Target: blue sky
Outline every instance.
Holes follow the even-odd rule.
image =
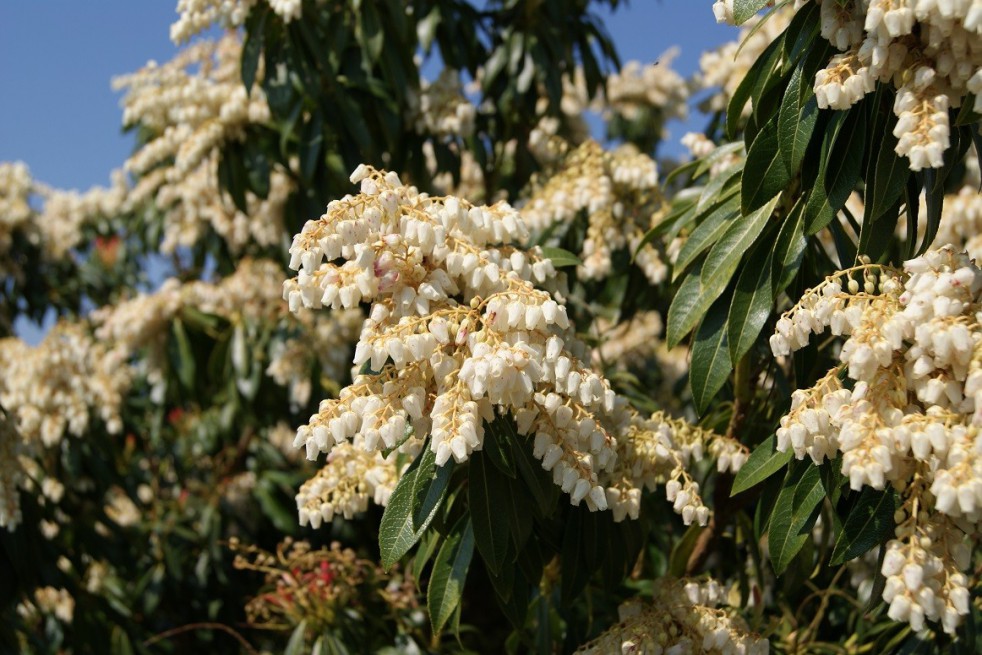
[[[132,136],[122,134],[119,96],[110,89],[111,78],[137,69],[149,60],[166,61],[177,51],[168,38],[169,26],[175,17],[176,0],[95,0],[87,3],[76,0],[18,1],[0,2],[0,86],[5,94],[0,106],[0,161],[24,160],[35,178],[58,188],[86,189],[92,186],[108,184],[110,171],[120,166],[132,148]],[[697,68],[700,52],[735,37],[735,28],[715,25],[709,0],[634,0],[611,15],[604,12],[605,22],[624,60],[636,59],[649,63],[674,44],[682,49],[673,66],[685,76]],[[676,140],[688,129],[701,129],[703,121],[696,116],[687,127],[675,122],[668,127]]]

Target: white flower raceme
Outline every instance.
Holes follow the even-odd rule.
[[[441,137],[468,137],[473,133],[476,114],[476,107],[466,98],[459,72],[452,69],[444,69],[434,82],[421,81],[420,94],[411,93],[409,99],[416,129],[420,134],[429,134]]]
[[[170,39],[177,44],[181,44],[216,24],[225,29],[234,29],[242,26],[253,9],[260,0],[178,0],[177,9],[180,18],[170,27]],[[270,8],[286,23],[300,19],[302,15],[302,0],[266,0]]]
[[[0,272],[12,273],[6,255],[11,246],[13,234],[18,231],[28,242],[39,246],[44,257],[52,261],[62,260],[81,243],[83,228],[101,219],[117,216],[122,212],[129,190],[123,171],[113,171],[111,187],[94,187],[83,193],[53,189],[31,178],[28,168],[22,163],[0,162]],[[33,196],[39,201],[36,212],[29,203]]]
[[[945,630],[952,633],[967,610],[967,541],[978,538],[982,512],[982,362],[982,272],[965,256],[946,246],[905,263],[903,272],[866,264],[828,278],[780,319],[770,345],[777,356],[807,345],[809,336],[830,327],[833,334],[848,335],[840,350],[841,363],[814,386],[794,393],[791,412],[783,418],[777,436],[779,450],[793,449],[799,459],[807,455],[817,462],[842,454],[842,471],[853,489],[894,487],[904,501],[897,515],[896,541],[891,544],[882,570],[888,581],[883,597],[891,604],[890,616],[920,629],[926,619],[941,621]]]
[[[586,216],[587,230],[580,255],[583,261],[577,272],[585,279],[603,279],[612,271],[612,254],[625,249],[636,256],[635,260],[651,283],[656,284],[665,279],[668,270],[657,249],[650,243],[637,250],[645,234],[652,226],[659,198],[657,165],[654,160],[625,146],[614,152],[605,151],[596,141],[588,140],[560,160],[558,170],[537,187],[521,211],[531,231],[538,233],[552,231],[551,243],[557,242],[579,216]]]
[[[485,208],[454,198],[431,198],[401,183],[396,175],[361,166],[351,178],[362,185],[360,195],[331,202],[321,220],[309,221],[293,241],[291,264],[300,274],[283,285],[292,310],[308,307],[353,307],[365,300],[373,305],[356,350],[355,363],[365,371],[335,400],[323,401],[320,411],[298,430],[296,445],[305,445],[310,459],[352,439],[366,451],[416,446],[405,439],[406,432],[431,436],[429,445],[441,467],[451,458],[460,463],[483,446],[484,422],[493,418],[496,408],[514,415],[520,434],[533,437],[534,453],[576,505],[584,500],[591,509],[606,509],[608,500],[597,475],[613,465],[615,442],[604,423],[615,405],[615,395],[605,380],[588,368],[589,352],[575,337],[565,309],[550,293],[537,287],[556,275],[550,262],[507,244],[528,237],[522,218],[504,202]]]
[[[898,154],[908,157],[911,170],[943,166],[943,154],[949,145],[948,107],[959,107],[969,93],[975,94],[975,111],[982,111],[982,5],[976,0],[848,0],[814,0],[820,2],[821,35],[840,51],[816,77],[814,86],[819,106],[843,109],[850,107],[873,90],[877,82],[893,84],[897,92],[893,110],[899,119],[893,133],[899,140],[896,150]]]
[[[650,601],[631,600],[618,609],[620,622],[589,643],[580,647],[576,652],[582,655],[639,654],[727,653],[749,655],[762,655],[769,652],[769,641],[751,633],[742,618],[718,607],[722,596],[720,585],[714,580],[696,581],[661,578],[655,582]]]
[[[685,119],[687,115],[687,103],[689,92],[686,82],[678,73],[671,68],[672,61],[678,56],[679,48],[672,48],[658,57],[655,63],[644,66],[638,61],[628,61],[621,70],[608,76],[604,108],[606,114],[616,113],[628,120],[634,120],[644,115],[645,110],[657,111],[664,121],[671,118]]]
[[[163,214],[164,228],[163,251],[170,252],[179,246],[193,246],[210,228],[226,241],[233,253],[240,253],[251,243],[266,247],[278,245],[282,232],[284,205],[294,186],[287,173],[277,167],[271,169],[267,198],[259,198],[250,191],[246,192],[247,213],[240,211],[218,184],[219,150],[224,144],[242,139],[248,126],[267,122],[270,115],[264,92],[258,85],[248,91],[242,84],[240,71],[241,43],[236,35],[228,35],[216,42],[204,41],[188,46],[169,62],[161,65],[152,62],[138,72],[115,79],[113,87],[127,91],[123,99],[125,126],[140,125],[153,136],[126,161],[126,170],[139,178],[126,200],[126,208],[137,208],[151,200]]]

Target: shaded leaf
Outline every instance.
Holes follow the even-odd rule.
[[[791,181],[791,175],[780,152],[776,119],[771,119],[761,130],[750,147],[743,172],[741,192],[741,211],[746,215],[763,206],[785,189]]]
[[[502,509],[501,504],[504,497],[510,496],[511,491],[507,482],[500,474],[484,453],[480,452],[471,454],[468,465],[468,506],[471,518],[476,546],[491,574],[496,575],[501,571],[508,553],[510,528],[508,515]]]
[[[545,258],[551,260],[554,267],[559,268],[574,266],[579,266],[582,262],[575,254],[561,248],[553,247],[541,247],[542,253]]]
[[[818,515],[819,505],[825,496],[825,492],[821,479],[820,470],[809,461],[795,463],[789,471],[771,514],[768,532],[770,557],[776,574],[782,574],[807,541],[811,539],[811,529]]]
[[[731,490],[731,496],[747,490],[762,482],[781,469],[790,461],[793,455],[792,448],[782,452],[776,450],[776,436],[772,435],[756,447],[736,475]]]
[[[895,492],[891,486],[884,491],[878,491],[870,487],[863,487],[843,524],[832,553],[830,564],[836,566],[860,556],[893,535],[894,530]]]
[[[778,145],[785,168],[791,176],[795,175],[801,166],[808,145],[817,123],[818,113],[817,101],[810,83],[802,84],[804,61],[794,71],[790,79],[779,111],[778,126]]]
[[[731,362],[737,362],[750,350],[768,319],[773,302],[772,279],[772,262],[773,250],[769,246],[763,249],[767,252],[762,265],[754,261],[762,248],[757,248],[750,256],[738,279],[729,309],[727,333]]]
[[[713,304],[696,333],[692,348],[690,383],[694,403],[698,412],[703,413],[714,396],[725,383],[733,367],[727,340],[727,303],[722,299]]]
[[[433,632],[439,634],[453,614],[460,603],[475,544],[473,529],[469,517],[461,516],[447,535],[435,560],[427,591],[427,604]]]

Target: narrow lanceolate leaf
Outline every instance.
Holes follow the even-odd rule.
[[[741,25],[754,16],[769,3],[770,0],[734,0],[733,5],[733,9],[734,21],[736,25]]]
[[[434,563],[427,591],[427,604],[433,632],[439,634],[459,605],[475,544],[473,529],[468,516],[462,516],[453,527],[445,539]]]
[[[722,299],[715,303],[706,315],[696,333],[692,348],[690,375],[690,384],[694,403],[698,412],[703,413],[712,399],[724,385],[733,367],[727,341],[727,303]]]
[[[468,506],[470,511],[476,545],[480,554],[492,575],[499,574],[507,558],[509,543],[509,516],[501,505],[509,493],[508,484],[501,484],[503,477],[491,462],[485,452],[473,454],[469,460],[468,473]]]
[[[726,232],[714,246],[708,255],[700,273],[700,279],[704,285],[708,285],[716,278],[723,277],[728,281],[745,253],[749,251],[763,230],[771,216],[779,198],[775,196],[763,205],[749,214],[734,220]]]
[[[791,179],[791,175],[780,152],[776,119],[772,119],[764,126],[756,137],[748,152],[742,180],[741,197],[741,207],[744,214],[749,214],[767,203],[787,187]]]
[[[806,207],[806,236],[814,234],[827,225],[842,207],[859,180],[865,151],[866,111],[859,108],[848,112],[836,112],[833,116],[823,145],[818,177],[815,182]]]
[[[735,495],[753,487],[762,482],[781,469],[789,462],[793,455],[793,451],[789,449],[784,452],[776,451],[776,437],[772,435],[756,447],[748,459],[740,469],[734,480],[731,491],[731,495]]]
[[[550,260],[555,268],[560,268],[572,266],[577,266],[582,263],[576,255],[564,249],[553,247],[541,247],[542,253],[545,258]]]
[[[722,293],[725,289],[728,281],[721,276],[710,280],[709,284],[703,285],[700,280],[701,264],[697,264],[684,280],[673,300],[668,313],[666,338],[670,348],[676,346],[699,322],[711,305]]]
[[[884,215],[900,197],[904,190],[909,172],[906,160],[896,154],[897,139],[892,133],[897,120],[891,112],[885,112],[887,117],[884,124],[884,130],[878,131],[877,136],[880,140],[878,151],[875,159],[871,158],[867,171],[866,181],[865,208],[863,220],[864,227]]]
[[[729,227],[732,221],[739,217],[739,195],[734,195],[711,211],[691,233],[680,250],[673,268],[673,280],[683,273],[694,260],[707,249],[716,243]]]
[[[807,541],[811,538],[811,530],[818,515],[819,504],[825,496],[819,468],[808,461],[802,461],[791,467],[776,502],[770,520],[768,532],[768,544],[771,560],[776,574],[782,574]]]
[[[379,528],[379,544],[383,568],[388,569],[406,553],[420,538],[435,516],[445,497],[453,467],[450,463],[442,467],[436,467],[433,451],[427,447],[409,467],[394,489],[384,512]]]
[[[869,487],[864,487],[849,512],[834,546],[830,564],[836,566],[860,556],[886,540],[894,531],[895,494],[893,489],[889,487],[884,491],[878,491]]]
[[[773,302],[772,279],[772,248],[758,247],[750,256],[738,279],[734,294],[730,304],[727,331],[731,362],[737,362],[750,350],[767,320]],[[763,248],[767,252],[763,262],[758,261]],[[761,246],[770,246],[766,242],[762,242]]]
[[[803,69],[806,62],[802,61],[792,74],[781,105],[778,122],[778,146],[786,169],[792,176],[796,174],[801,166],[809,142],[816,126],[818,115],[818,104],[810,83],[803,83]]]

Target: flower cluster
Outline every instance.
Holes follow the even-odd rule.
[[[178,45],[217,24],[224,29],[234,29],[242,26],[259,0],[178,0],[177,9],[180,18],[170,26],[170,39]],[[286,24],[302,17],[302,0],[267,0],[268,5]]]
[[[123,171],[113,171],[111,187],[94,187],[83,193],[53,189],[33,179],[27,167],[21,163],[0,162],[0,256],[5,256],[11,247],[14,233],[20,233],[29,242],[39,247],[43,256],[50,261],[60,261],[82,241],[82,229],[99,219],[117,216],[122,212],[128,193],[128,187]],[[11,273],[7,261],[0,261],[0,271]],[[40,201],[36,212],[29,202],[35,197]]]
[[[11,245],[13,233],[23,228],[31,218],[32,212],[29,202],[30,197],[34,190],[31,177],[27,166],[21,162],[0,162],[0,254],[6,254]]]
[[[82,326],[69,323],[59,323],[38,346],[32,347],[17,338],[0,339],[0,367],[6,372],[0,382],[0,404],[11,416],[18,431],[27,442],[39,441],[48,447],[59,442],[66,432],[75,436],[85,435],[96,412],[110,433],[118,433],[122,427],[119,412],[123,394],[130,384],[131,374],[123,361],[103,345],[95,341]]]
[[[176,279],[168,279],[153,294],[140,294],[129,300],[97,310],[92,315],[97,337],[112,348],[117,357],[125,361],[141,350],[145,350],[142,364],[158,399],[164,390],[163,366],[167,333],[174,318],[187,308],[225,318],[235,326],[232,342],[233,363],[238,372],[245,369],[247,331],[261,324],[277,325],[284,330],[274,338],[266,371],[278,384],[289,387],[295,405],[305,405],[310,397],[311,366],[316,361],[325,377],[332,380],[347,379],[350,350],[364,318],[359,310],[333,312],[329,316],[305,311],[291,318],[274,282],[282,277],[282,268],[270,260],[242,259],[234,274],[215,282],[195,281],[181,285]]]
[[[585,216],[588,224],[581,254],[582,262],[577,272],[585,279],[602,279],[611,273],[613,252],[624,250],[635,253],[635,260],[651,283],[656,284],[666,279],[667,269],[657,249],[650,242],[638,250],[645,233],[652,227],[659,196],[657,165],[652,158],[625,147],[613,152],[605,151],[596,141],[588,140],[561,160],[557,171],[536,188],[522,210],[523,217],[531,230],[540,234],[550,229],[553,241],[558,241],[578,217]]]
[[[622,69],[608,77],[605,104],[606,112],[617,114],[630,122],[654,114],[659,116],[661,125],[670,118],[686,119],[687,114],[688,86],[685,80],[670,66],[679,53],[678,48],[673,48],[659,56],[655,63],[644,66],[638,61],[628,61]]]
[[[891,605],[890,616],[920,629],[926,619],[937,620],[951,633],[967,610],[966,541],[977,538],[982,517],[982,438],[980,434],[982,398],[982,272],[964,255],[946,246],[905,263],[903,272],[866,264],[830,277],[780,319],[770,345],[777,356],[805,346],[810,335],[826,329],[847,337],[840,350],[841,363],[812,387],[794,392],[791,412],[782,419],[777,435],[779,450],[793,449],[798,459],[807,455],[817,462],[842,454],[842,471],[853,489],[895,487],[903,501],[897,516],[896,540],[891,543],[882,569],[888,583],[883,596]]]
[[[4,412],[0,411],[0,528],[7,528],[12,530],[20,523],[21,515],[19,497],[19,489],[23,482],[24,472],[19,458],[24,448],[24,443],[11,421]]]
[[[259,85],[249,91],[242,85],[240,72],[241,42],[236,35],[228,35],[216,42],[204,41],[188,46],[172,60],[162,65],[152,62],[138,72],[114,80],[114,88],[126,90],[123,101],[125,126],[140,125],[153,136],[126,162],[126,170],[140,178],[127,199],[127,207],[139,207],[151,199],[163,214],[164,226],[163,252],[170,252],[179,246],[190,246],[200,239],[208,227],[224,238],[233,252],[241,252],[250,242],[266,247],[278,245],[282,232],[284,205],[294,186],[286,172],[274,167],[270,172],[268,196],[262,198],[246,191],[246,212],[240,211],[220,189],[218,182],[219,149],[226,143],[242,139],[249,125],[265,123],[270,117],[264,93]]]
[[[966,251],[969,257],[977,261],[982,261],[982,196],[979,192],[978,184],[966,184],[955,194],[950,194],[945,197],[942,212],[942,216],[935,241],[935,245],[951,244]]]
[[[894,112],[899,119],[893,133],[899,140],[897,154],[908,157],[911,170],[943,166],[943,154],[949,145],[948,108],[960,106],[968,93],[975,94],[974,111],[982,111],[982,11],[977,2],[939,2],[935,0],[851,0],[847,2],[821,0],[821,35],[840,51],[815,77],[815,90],[820,107],[847,109],[873,90],[877,82],[890,83],[897,89]]]
[[[422,134],[430,134],[439,137],[458,137],[465,138],[473,134],[476,108],[465,96],[459,72],[451,69],[444,69],[434,82],[422,81],[419,95],[411,94],[409,98],[412,112],[415,116],[416,130]]]
[[[433,198],[401,183],[396,175],[360,166],[351,177],[362,193],[331,202],[321,219],[308,222],[291,247],[292,265],[300,274],[283,285],[291,310],[326,306],[351,308],[364,301],[373,303],[353,359],[363,372],[334,400],[327,400],[297,433],[296,446],[305,446],[310,460],[350,440],[366,452],[419,446],[405,435],[431,435],[429,445],[441,467],[451,458],[460,463],[483,446],[485,421],[493,420],[496,409],[513,414],[520,434],[532,437],[535,455],[576,505],[584,500],[592,510],[607,508],[607,497],[597,475],[615,464],[615,441],[605,423],[615,404],[615,395],[605,380],[588,367],[589,351],[575,336],[564,306],[550,293],[538,287],[556,276],[551,261],[507,244],[527,238],[525,225],[518,213],[505,203],[477,207],[455,197]]]
[[[400,477],[401,472],[397,462],[399,453],[394,452],[386,456],[379,452],[367,452],[348,441],[335,446],[328,455],[326,464],[317,474],[302,485],[296,497],[300,522],[318,529],[322,522],[331,522],[336,515],[349,519],[366,511],[370,502],[385,506]],[[415,447],[406,453],[415,456],[422,444],[417,438],[409,442]]]
[[[633,654],[718,653],[724,654],[759,655],[769,652],[769,641],[751,633],[742,618],[718,607],[722,596],[720,585],[712,580],[702,582],[662,578],[655,582],[652,599],[648,602],[633,600],[619,607],[620,622],[593,641],[580,647],[576,652],[582,655],[605,655],[611,653]]]
[[[627,516],[638,518],[641,489],[653,490],[660,484],[665,484],[667,498],[686,525],[695,523],[707,525],[711,510],[702,502],[699,483],[695,481],[689,471],[690,465],[703,461],[707,454],[715,460],[719,471],[737,472],[748,457],[747,449],[734,439],[689,424],[683,420],[671,418],[662,412],[655,413],[646,419],[626,409],[618,431],[617,460],[611,472],[604,477],[607,490],[608,503],[614,511],[614,520],[620,520]]]

